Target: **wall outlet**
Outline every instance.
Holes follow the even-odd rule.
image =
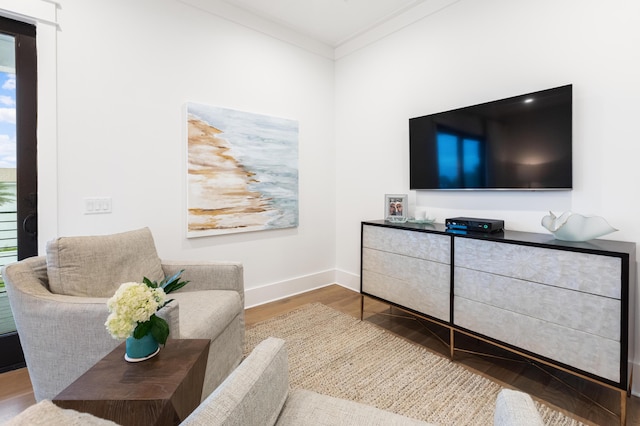
[[[84,214],[103,214],[112,212],[112,201],[111,197],[95,197],[91,198],[84,198]]]

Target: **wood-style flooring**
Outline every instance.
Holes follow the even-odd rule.
[[[619,424],[619,419],[608,411],[619,413],[619,392],[556,370],[553,376],[526,362],[510,360],[513,356],[506,352],[502,353],[477,340],[460,336],[456,341],[456,346],[462,346],[471,352],[455,351],[455,361],[466,366],[476,372],[510,387],[525,391],[544,403],[588,424],[606,426]],[[375,324],[443,355],[449,357],[449,349],[443,342],[448,342],[448,331],[426,321],[418,319],[380,302],[365,297],[365,320]],[[256,307],[247,309],[245,318],[247,327],[309,303],[318,302],[356,317],[360,317],[361,295],[336,284],[326,287]],[[26,368],[0,374],[0,424],[35,402]],[[640,397],[627,398],[627,425],[640,425]],[[476,355],[475,352],[488,353],[492,356]]]

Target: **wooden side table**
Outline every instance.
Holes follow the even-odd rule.
[[[200,403],[210,341],[205,339],[169,339],[158,355],[148,360],[136,363],[129,363],[124,360],[125,342],[120,345],[55,397],[52,401],[58,406],[92,414],[102,418],[111,420],[122,425],[177,425],[189,415]]]

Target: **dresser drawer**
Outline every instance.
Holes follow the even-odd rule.
[[[404,281],[397,278],[384,275],[371,271],[363,270],[362,275],[362,286],[364,292],[381,298],[388,301],[396,304],[430,316],[446,322],[450,322],[450,294],[447,287],[447,292],[435,290],[430,287],[419,282],[411,281]]]
[[[536,282],[616,299],[621,299],[621,259],[616,257],[536,247],[463,238],[456,238],[454,244],[454,266]]]
[[[428,260],[449,264],[451,261],[451,236],[382,227],[364,225],[362,231],[362,243],[364,248],[371,248],[387,252]]]
[[[455,304],[460,297],[548,322],[613,340],[621,341],[621,301],[588,293],[502,276],[484,272],[456,267],[454,271],[454,282]],[[454,316],[454,324],[458,322]]]
[[[396,278],[407,283],[411,286],[417,288],[422,288],[427,291],[437,291],[448,294],[450,293],[450,265],[437,262],[431,261],[365,248],[362,253],[362,270],[375,272],[384,275]]]
[[[454,316],[456,325],[473,331],[556,361],[616,382],[621,381],[620,372],[621,343],[617,341],[608,339],[524,315],[518,313],[460,297],[456,297],[454,304]]]

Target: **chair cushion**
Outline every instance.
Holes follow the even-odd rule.
[[[413,419],[394,413],[363,404],[316,393],[308,390],[298,389],[291,391],[276,425],[281,426],[295,425],[300,426],[310,425],[319,426],[331,426],[335,425],[348,426],[360,425],[365,426],[424,426],[430,424],[425,422]]]
[[[141,282],[144,276],[156,282],[164,278],[161,261],[157,254],[152,235],[147,227],[138,230],[109,235],[94,236],[60,237],[47,243],[47,271],[51,293],[88,297],[111,297],[123,282]]]
[[[57,406],[49,400],[45,399],[36,404],[31,406],[4,424],[6,426],[16,426],[20,425],[27,426],[36,426],[40,425],[45,426],[117,426],[117,424],[111,421],[96,417],[90,414],[84,413],[69,409],[63,409]]]

